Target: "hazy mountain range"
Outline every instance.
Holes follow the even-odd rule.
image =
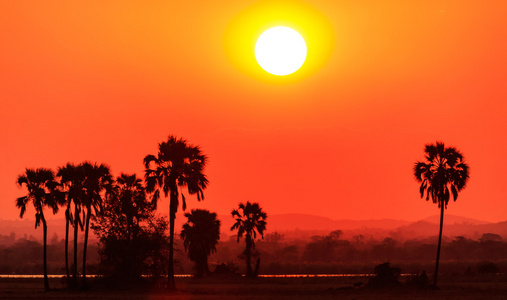
[[[335,220],[320,216],[301,214],[275,214],[268,216],[267,233],[280,232],[291,238],[297,237],[304,238],[314,235],[324,235],[334,230],[342,230],[345,238],[350,238],[354,235],[360,234],[376,239],[380,239],[388,236],[401,239],[412,238],[422,238],[438,235],[439,216],[435,215],[415,222],[391,219],[365,220]],[[450,237],[461,236],[477,239],[484,233],[495,233],[507,239],[507,221],[495,223],[457,216],[448,214],[444,216],[444,236]],[[22,220],[0,220],[0,235],[9,236],[14,232],[16,238],[31,237],[38,240],[42,239],[42,228],[36,230],[34,227],[35,223],[31,218]],[[65,234],[65,219],[48,220],[48,240],[55,238],[55,233],[58,239],[62,239]],[[222,222],[222,235],[225,237],[234,234],[229,230],[235,220],[229,215],[219,215],[218,217]],[[183,215],[179,214],[176,220],[176,229],[180,228],[186,219]],[[81,233],[81,238],[85,235]]]

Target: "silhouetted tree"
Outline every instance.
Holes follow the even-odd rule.
[[[231,230],[237,230],[237,243],[244,234],[245,236],[246,247],[245,249],[246,265],[247,269],[246,274],[247,277],[254,277],[257,275],[252,271],[251,262],[251,250],[255,248],[255,239],[258,232],[263,239],[263,234],[266,229],[266,223],[267,215],[257,203],[253,203],[247,202],[246,205],[242,203],[239,204],[239,209],[235,209],[231,212],[232,216],[236,220],[235,224],[231,228]]]
[[[179,204],[180,194],[178,187],[182,188],[186,187],[190,195],[196,194],[199,202],[204,199],[203,190],[207,187],[208,181],[203,171],[206,164],[207,158],[201,151],[198,146],[190,145],[184,139],[173,136],[169,136],[167,141],[159,144],[157,155],[147,155],[144,159],[146,188],[148,193],[153,193],[152,201],[155,207],[160,197],[161,189],[166,198],[170,194],[169,215],[170,228],[169,245],[168,289],[175,289],[174,272],[174,222]],[[184,211],[186,208],[186,202],[183,193],[181,193],[182,207]]]
[[[83,251],[83,288],[87,288],[86,275],[86,260],[89,229],[90,221],[92,214],[96,215],[100,213],[102,206],[104,195],[106,191],[111,189],[112,181],[113,181],[111,176],[109,167],[103,164],[92,164],[88,162],[84,162],[81,166],[85,175],[84,185],[83,183],[84,191],[82,201],[84,217],[86,221],[85,226],[85,233]]]
[[[46,292],[50,289],[49,284],[47,270],[47,225],[44,213],[44,206],[51,208],[54,214],[58,212],[58,207],[62,200],[59,192],[57,188],[58,184],[55,179],[54,171],[45,168],[31,169],[27,168],[24,174],[19,175],[17,179],[17,183],[21,188],[24,184],[28,191],[28,195],[17,198],[16,205],[20,210],[20,215],[21,219],[25,215],[28,201],[32,202],[36,212],[35,217],[35,229],[42,223],[43,227],[43,260],[44,284]]]
[[[82,168],[68,162],[65,166],[58,168],[57,176],[61,178],[60,183],[63,189],[65,196],[65,202],[64,204],[66,208],[65,213],[66,223],[65,246],[65,265],[67,280],[69,279],[68,249],[69,231],[70,223],[74,228],[74,257],[73,278],[74,286],[77,282],[77,246],[78,224],[83,230],[83,222],[81,222],[80,214],[81,208],[81,200],[83,196],[84,188],[83,189],[84,177],[84,173],[82,172]],[[74,214],[72,211],[72,204],[74,204]]]
[[[191,213],[186,213],[185,216],[188,220],[183,226],[180,235],[184,242],[185,251],[187,251],[189,259],[195,263],[196,276],[199,277],[205,276],[209,274],[208,259],[209,254],[216,252],[216,246],[220,238],[220,222],[217,218],[216,213],[211,213],[207,210],[196,209],[191,211]]]
[[[479,240],[481,242],[494,241],[498,241],[496,242],[502,241],[502,237],[500,235],[493,233],[484,233]]]
[[[129,264],[131,267],[128,273],[129,275],[129,279],[132,280],[139,275],[135,261],[136,254],[134,249],[133,240],[137,242],[137,238],[140,228],[139,222],[149,217],[152,211],[151,206],[147,201],[144,187],[141,180],[135,174],[133,175],[121,174],[116,181],[115,191],[114,196],[118,198],[120,204],[121,211],[119,212],[125,216],[126,232],[128,243]]]
[[[167,222],[162,218],[156,218],[154,214],[155,209],[147,199],[142,181],[134,175],[121,174],[116,180],[111,192],[104,202],[101,214],[93,219],[92,228],[101,241],[99,250],[101,257],[100,267],[103,274],[114,279],[131,282],[138,280],[143,273],[149,273],[153,267],[151,264],[159,261],[159,257],[164,256],[168,238],[164,233],[167,228]]]
[[[375,276],[371,277],[367,283],[367,287],[378,289],[381,288],[393,288],[400,285],[400,283],[398,280],[401,272],[400,268],[396,267],[391,267],[389,262],[385,262],[387,263],[380,264],[374,267],[374,272]]]
[[[441,211],[440,216],[440,224],[434,280],[434,285],[437,286],[437,281],[440,253],[442,235],[444,208],[446,209],[451,193],[455,202],[459,192],[465,188],[469,175],[469,167],[464,161],[463,156],[455,147],[446,147],[440,141],[435,144],[429,144],[425,146],[425,162],[417,162],[414,166],[414,174],[417,181],[421,183],[420,189],[421,199],[426,192],[426,200],[432,199],[433,203],[437,203]]]
[[[336,250],[339,246],[343,246],[344,243],[348,244],[350,242],[341,240],[339,238],[342,234],[342,230],[336,230],[331,232],[326,236],[315,236],[311,237],[311,242],[306,245],[303,254],[303,259],[309,261],[319,261],[326,262],[333,261],[337,259],[337,255]]]

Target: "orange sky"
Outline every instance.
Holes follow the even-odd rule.
[[[317,71],[295,82],[279,84],[253,77],[236,67],[225,54],[224,37],[229,22],[256,1],[0,1],[0,219],[15,219],[18,213],[13,200],[24,194],[15,185],[16,176],[27,167],[56,167],[68,162],[95,161],[108,163],[116,176],[122,171],[143,174],[142,157],[155,152],[157,144],[173,133],[199,145],[210,158],[206,172],[210,180],[205,202],[189,201],[189,208],[206,208],[225,215],[241,201],[258,201],[268,214],[289,213],[307,213],[338,219],[370,219],[389,218],[415,220],[439,213],[436,206],[419,198],[418,185],[412,175],[412,165],[423,157],[423,145],[440,140],[461,150],[471,168],[469,185],[448,208],[448,213],[490,221],[507,220],[507,138],[507,83],[506,1],[307,1],[331,23],[334,42],[333,50],[327,62]],[[167,199],[160,207],[167,209]]]

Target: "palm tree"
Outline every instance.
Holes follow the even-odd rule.
[[[247,272],[246,277],[254,277],[257,275],[252,271],[251,262],[251,250],[255,248],[255,239],[258,232],[263,239],[263,234],[266,229],[266,223],[267,215],[257,203],[253,203],[247,202],[246,205],[240,202],[238,210],[234,209],[231,214],[236,220],[235,224],[231,228],[231,230],[238,230],[237,239],[238,242],[243,235],[245,235],[246,246],[245,251]]]
[[[52,170],[44,168],[32,169],[27,168],[24,174],[18,175],[17,184],[21,187],[25,184],[28,190],[28,194],[25,196],[17,198],[16,205],[20,210],[20,217],[23,218],[29,201],[32,202],[36,212],[35,229],[42,223],[43,227],[43,259],[44,285],[46,291],[50,290],[47,272],[47,225],[43,208],[45,206],[51,208],[54,214],[58,212],[58,205],[62,202],[60,194],[58,190],[58,183],[56,182],[54,173]]]
[[[166,197],[170,194],[169,215],[170,226],[169,247],[168,288],[175,289],[174,272],[173,260],[174,260],[174,223],[179,203],[181,193],[182,206],[183,210],[187,209],[184,194],[178,190],[186,186],[190,195],[196,194],[199,202],[204,199],[203,190],[207,187],[208,181],[203,171],[206,164],[207,158],[201,151],[198,146],[190,145],[184,139],[173,136],[169,136],[167,141],[158,144],[158,155],[148,155],[144,158],[146,189],[148,193],[153,193],[152,203],[156,207],[159,198],[161,189]]]
[[[83,224],[80,217],[81,205],[81,200],[83,196],[83,192],[84,174],[81,167],[67,162],[65,166],[58,168],[57,176],[61,178],[60,183],[62,186],[66,197],[64,205],[66,206],[65,214],[66,220],[65,251],[65,266],[67,279],[70,278],[68,259],[68,249],[69,229],[71,223],[74,228],[74,265],[73,274],[74,284],[77,284],[77,242],[78,226],[83,230]],[[72,213],[72,204],[74,204],[74,213]]]
[[[217,218],[216,213],[211,213],[207,210],[196,209],[191,211],[191,213],[186,213],[185,216],[188,220],[183,226],[180,235],[184,242],[185,251],[187,251],[189,259],[195,262],[196,277],[200,277],[205,276],[209,274],[208,261],[208,256],[212,253],[216,253],[216,246],[220,238],[220,222]]]
[[[437,281],[440,253],[442,234],[444,210],[447,207],[451,193],[455,202],[459,192],[465,188],[469,175],[469,167],[464,161],[463,156],[455,147],[445,147],[443,142],[436,142],[436,144],[427,144],[425,147],[425,162],[417,162],[414,166],[414,174],[417,181],[421,183],[420,188],[421,199],[426,192],[426,200],[432,199],[433,203],[437,203],[440,210],[440,226],[434,278],[434,286],[437,286]]]
[[[84,208],[83,212],[83,216],[86,220],[85,227],[85,233],[83,251],[83,288],[87,288],[86,275],[86,260],[88,239],[90,220],[92,215],[96,215],[100,213],[104,196],[104,192],[107,192],[111,190],[112,182],[113,181],[111,176],[109,167],[103,164],[92,164],[88,162],[81,163],[85,177],[84,184],[83,183],[84,191],[82,199],[82,204]]]

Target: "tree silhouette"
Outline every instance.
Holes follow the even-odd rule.
[[[145,189],[141,180],[135,175],[121,174],[117,179],[114,191],[114,195],[119,200],[120,210],[116,213],[125,215],[126,233],[128,244],[128,256],[129,260],[128,264],[130,267],[128,271],[128,276],[129,280],[132,280],[139,275],[136,267],[135,258],[136,256],[133,243],[136,241],[140,230],[140,221],[149,217],[151,212],[151,207],[146,198]]]
[[[142,181],[135,175],[121,174],[116,180],[109,196],[105,199],[100,216],[94,219],[91,227],[100,239],[100,247],[99,252],[101,257],[100,268],[101,272],[108,277],[114,279],[125,280],[130,283],[138,280],[142,274],[152,273],[158,273],[160,264],[160,257],[164,256],[168,243],[168,237],[164,234],[167,229],[167,222],[163,217],[155,218],[154,208],[147,199]]]
[[[81,200],[83,196],[84,188],[83,186],[84,182],[84,174],[81,166],[76,166],[68,162],[65,166],[58,168],[57,176],[61,178],[60,183],[65,194],[65,201],[64,205],[66,206],[65,214],[66,222],[65,247],[65,264],[67,281],[69,277],[68,252],[69,226],[73,223],[74,231],[74,256],[73,281],[75,286],[77,282],[77,244],[78,226],[83,230],[83,222],[81,222],[80,214],[81,210]],[[72,204],[74,204],[74,214],[71,210]]]
[[[440,210],[440,225],[434,279],[434,286],[437,286],[437,281],[440,253],[442,234],[444,210],[447,207],[451,193],[455,202],[459,192],[465,188],[469,175],[469,167],[464,161],[462,154],[455,147],[445,147],[443,142],[436,142],[436,144],[427,144],[425,147],[425,162],[417,162],[414,166],[414,174],[417,181],[421,182],[420,189],[421,199],[426,194],[426,200],[432,199],[433,203],[437,203]]]
[[[231,228],[231,230],[237,230],[237,243],[244,234],[245,235],[246,249],[245,247],[246,265],[247,268],[246,277],[254,277],[257,275],[252,270],[251,263],[252,249],[255,249],[255,239],[258,232],[263,239],[263,234],[266,228],[266,223],[267,215],[257,203],[253,203],[247,202],[246,205],[242,203],[239,204],[239,209],[235,209],[231,212],[232,216],[236,220],[235,224]]]
[[[43,168],[33,169],[27,168],[24,174],[18,175],[17,183],[21,188],[24,184],[28,191],[28,195],[17,198],[16,205],[20,210],[20,216],[22,219],[26,211],[27,203],[31,200],[36,212],[35,229],[42,223],[43,227],[43,260],[44,284],[46,292],[50,289],[49,284],[47,270],[47,225],[43,210],[44,206],[51,208],[54,214],[58,212],[58,206],[62,201],[58,189],[58,183],[56,182],[54,173],[52,170]]]
[[[152,201],[155,207],[160,197],[160,189],[166,198],[170,194],[169,212],[170,230],[168,280],[168,289],[175,289],[174,272],[173,260],[174,244],[174,223],[179,203],[180,194],[181,194],[182,206],[183,210],[187,209],[184,195],[179,191],[178,187],[182,188],[186,187],[190,195],[196,194],[199,202],[204,198],[203,190],[207,187],[208,181],[203,171],[206,164],[207,158],[201,151],[198,146],[189,145],[186,140],[173,136],[169,136],[167,141],[159,144],[157,155],[148,155],[144,158],[146,189],[148,193],[153,193]]]
[[[220,238],[220,222],[217,218],[216,213],[211,213],[207,210],[196,209],[191,211],[191,213],[186,213],[185,216],[188,220],[183,226],[180,235],[184,242],[185,251],[187,251],[189,259],[195,262],[195,266],[196,276],[199,277],[205,276],[209,274],[208,261],[208,256],[212,253],[216,253],[216,246]]]
[[[82,199],[83,211],[83,216],[86,220],[85,227],[85,233],[83,251],[83,267],[82,265],[83,273],[83,288],[87,288],[86,275],[86,261],[88,238],[90,221],[92,214],[96,215],[100,213],[105,192],[111,190],[112,180],[109,167],[103,164],[92,164],[88,162],[81,163],[85,177],[83,188],[84,186],[84,191]]]

